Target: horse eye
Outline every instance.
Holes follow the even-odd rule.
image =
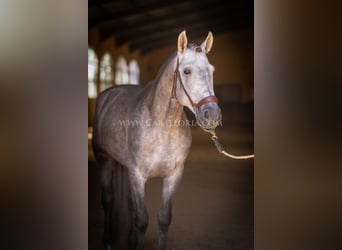
[[[187,75],[191,74],[191,70],[189,68],[185,68],[183,71],[184,74]]]

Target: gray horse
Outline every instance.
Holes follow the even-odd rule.
[[[158,217],[159,229],[158,250],[166,250],[166,239],[169,226],[171,222],[171,199],[181,179],[185,161],[190,150],[192,138],[189,123],[183,110],[184,105],[194,113],[198,124],[204,131],[211,131],[221,123],[221,113],[213,88],[213,76],[214,68],[209,62],[206,55],[212,47],[213,37],[211,31],[200,46],[188,44],[186,32],[182,31],[178,37],[178,51],[171,56],[162,66],[156,79],[143,86],[118,86],[110,88],[102,93],[97,99],[93,135],[93,148],[96,159],[100,167],[102,190],[102,201],[105,215],[104,238],[105,249],[111,249],[111,236],[112,210],[114,195],[112,183],[114,168],[119,165],[123,166],[127,169],[129,184],[129,193],[131,225],[129,244],[129,249],[143,249],[144,237],[149,221],[147,211],[144,204],[145,184],[148,179],[154,177],[163,177],[162,202]]]

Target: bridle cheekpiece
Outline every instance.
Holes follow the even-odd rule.
[[[208,96],[202,99],[197,103],[194,103],[192,99],[186,89],[182,81],[179,70],[179,61],[177,57],[177,64],[176,68],[174,72],[173,82],[172,91],[172,97],[178,100],[176,93],[177,77],[179,80],[180,84],[183,89],[184,92],[189,100],[191,104],[194,109],[198,109],[203,105],[206,103],[213,102],[218,103],[218,98],[215,96]]]

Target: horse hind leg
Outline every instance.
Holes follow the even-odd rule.
[[[100,177],[102,188],[102,204],[104,211],[104,230],[103,239],[104,249],[107,250],[111,250],[111,245],[112,223],[112,217],[113,203],[114,197],[112,185],[113,173],[113,165],[115,164],[112,160],[108,159],[103,159],[105,160],[101,160],[100,165],[101,169],[100,170]]]
[[[145,187],[146,179],[142,177],[135,174],[129,174],[130,188],[130,211],[132,220],[131,221],[131,226],[129,240],[129,250],[143,250],[144,246],[144,239],[146,230],[148,225],[149,217],[144,203]]]

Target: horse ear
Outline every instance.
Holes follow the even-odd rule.
[[[211,32],[209,30],[207,37],[203,43],[201,45],[202,50],[206,51],[205,52],[205,53],[209,53],[210,49],[211,50],[213,42],[213,36]]]
[[[188,41],[187,39],[186,32],[185,30],[181,32],[178,37],[178,51],[181,53],[183,53],[187,46]]]

